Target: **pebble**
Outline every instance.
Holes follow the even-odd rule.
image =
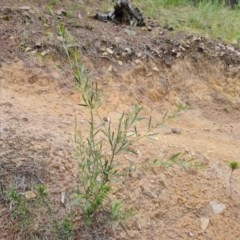
[[[180,45],[179,50],[183,51],[187,50],[182,46],[181,47]]]
[[[137,33],[135,31],[127,29],[125,29],[124,32],[128,34],[130,36],[135,36]]]
[[[137,59],[135,61],[136,64],[140,64],[141,62],[141,60]]]
[[[111,72],[113,70],[113,66],[111,65],[107,68],[107,72]]]
[[[191,237],[193,237],[195,235],[191,232],[190,232],[187,234]]]
[[[204,43],[200,43],[198,49],[198,51],[203,52],[204,52],[205,48],[205,47]]]
[[[103,52],[102,56],[107,56],[108,54],[108,52]]]
[[[182,132],[180,128],[172,128],[172,133],[180,135]]]
[[[225,204],[216,202],[217,201],[211,201],[210,204],[211,208],[212,207],[214,214],[220,214],[225,210],[226,206]]]
[[[58,15],[67,16],[67,12],[65,10],[61,9],[62,10],[59,10],[56,12]]]
[[[114,53],[112,49],[108,48],[105,50],[110,54],[112,55]]]
[[[148,31],[152,31],[152,27],[148,26],[147,29]]]
[[[125,48],[125,50],[130,56],[132,54],[132,50],[129,48]]]
[[[23,6],[19,8],[20,10],[29,11],[30,11],[31,7],[30,9],[30,6]]]
[[[28,199],[32,199],[36,198],[36,194],[32,191],[29,191],[25,192],[25,194],[26,199],[30,200]]]
[[[176,56],[178,58],[180,58],[182,55],[181,51],[180,53],[179,51]]]
[[[200,219],[201,223],[201,228],[204,232],[206,230],[209,224],[209,218],[205,217],[203,217]]]
[[[119,44],[120,43],[122,42],[122,39],[119,37],[115,37],[115,42]]]

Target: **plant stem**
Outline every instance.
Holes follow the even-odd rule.
[[[229,181],[230,193],[230,197],[232,197],[232,176],[234,169],[232,169],[230,174]]]

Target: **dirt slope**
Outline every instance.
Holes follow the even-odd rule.
[[[69,5],[63,3],[53,7],[53,13],[47,11],[47,3],[38,4],[34,1],[23,1],[19,2],[1,1],[0,6],[0,43],[2,47],[0,54],[1,65],[0,70],[0,144],[1,148],[0,163],[1,189],[13,185],[22,191],[30,190],[38,181],[46,183],[54,203],[54,210],[60,217],[67,207],[60,204],[62,191],[70,196],[77,182],[77,163],[74,151],[75,122],[84,133],[88,131],[88,117],[84,109],[79,106],[81,93],[76,89],[58,34],[59,21],[63,23],[71,34],[74,40],[71,44],[78,46],[82,61],[92,73],[92,77],[97,81],[104,93],[101,116],[110,117],[115,123],[122,112],[138,103],[144,107],[143,115],[159,120],[167,110],[172,111],[180,104],[185,106],[184,110],[175,118],[159,129],[159,137],[153,141],[146,138],[135,147],[140,151],[138,156],[125,155],[123,160],[132,160],[134,168],[129,175],[116,184],[115,198],[122,199],[127,209],[132,208],[135,213],[124,226],[119,226],[111,236],[102,235],[97,231],[84,238],[77,229],[79,219],[76,219],[76,239],[205,239],[240,239],[240,171],[236,170],[233,175],[232,184],[233,193],[230,199],[229,177],[230,171],[228,164],[233,160],[240,161],[240,52],[236,47],[210,41],[201,37],[183,34],[173,35],[154,22],[149,20],[152,30],[123,26],[117,26],[111,23],[98,22],[88,17],[86,7],[79,5],[68,17],[61,13],[61,8],[70,13]],[[11,230],[9,218],[9,205],[0,193],[0,239],[21,239],[20,233]],[[193,165],[187,164],[188,170],[184,169],[181,161],[171,167],[164,167],[153,164],[154,160],[165,161],[176,152],[183,152],[186,159],[195,158]],[[41,233],[39,239],[52,239],[43,219],[35,213],[39,226],[31,231]],[[199,169],[195,167],[194,163],[200,163],[204,167]],[[225,207],[217,214],[213,208],[220,208]]]

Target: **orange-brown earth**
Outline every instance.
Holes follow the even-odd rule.
[[[125,208],[134,210],[133,216],[123,225],[118,226],[110,236],[97,233],[84,237],[77,227],[81,220],[75,219],[76,239],[217,239],[240,239],[240,170],[234,171],[232,179],[232,195],[230,196],[229,176],[231,171],[228,164],[232,161],[240,161],[240,53],[238,48],[191,35],[181,34],[174,36],[150,20],[148,24],[152,26],[152,31],[126,26],[117,26],[111,23],[98,22],[88,17],[86,8],[82,5],[69,16],[60,15],[59,8],[68,11],[69,4],[62,3],[53,7],[53,13],[48,12],[46,3],[40,4],[29,1],[22,1],[11,5],[8,0],[0,4],[0,42],[2,49],[0,56],[1,65],[0,70],[0,147],[0,178],[1,189],[14,186],[22,191],[31,189],[37,182],[44,182],[54,203],[54,210],[59,216],[69,211],[70,201],[65,205],[61,205],[61,196],[64,191],[69,199],[77,183],[78,168],[77,159],[74,153],[74,144],[75,124],[84,133],[88,132],[88,113],[79,105],[82,95],[75,85],[58,34],[58,23],[62,22],[74,38],[73,44],[78,46],[82,61],[91,72],[93,79],[97,81],[104,94],[102,106],[100,110],[101,117],[109,117],[115,124],[123,111],[131,108],[136,104],[141,104],[144,109],[142,114],[146,117],[151,115],[155,121],[160,120],[166,111],[172,112],[179,106],[185,106],[176,118],[170,120],[158,130],[159,134],[154,140],[145,139],[137,144],[138,156],[124,155],[122,160],[131,162],[133,167],[130,174],[116,183],[115,192],[112,197],[123,201]],[[23,239],[19,233],[11,228],[9,203],[1,190],[0,201],[0,239]],[[184,161],[169,168],[153,164],[168,160],[171,155],[179,152],[183,153],[185,160],[194,157],[194,162],[188,164],[186,170],[182,165]],[[52,239],[46,227],[47,217],[43,218],[36,213],[36,225],[31,232],[38,232],[39,239]],[[197,168],[194,164],[201,164],[202,168]],[[37,178],[28,177],[35,174]],[[31,8],[20,8],[27,5]]]

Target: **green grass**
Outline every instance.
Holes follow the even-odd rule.
[[[223,4],[218,3],[218,1],[203,1],[199,2],[195,7],[191,1],[181,0],[151,0],[147,1],[143,0],[135,0],[134,3],[142,10],[145,15],[153,18],[159,21],[160,25],[163,26],[167,24],[173,26],[176,31],[182,31],[190,33],[194,33],[199,34],[213,39],[217,39],[219,38],[226,42],[231,43],[238,43],[240,46],[240,10],[238,6],[233,10]]]

